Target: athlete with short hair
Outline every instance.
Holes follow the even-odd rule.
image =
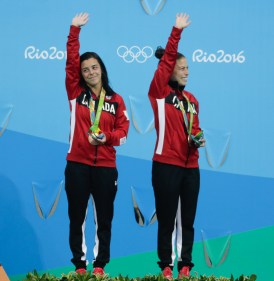
[[[160,60],[151,83],[148,94],[154,114],[157,137],[153,158],[152,173],[152,183],[154,191],[157,217],[158,221],[158,249],[159,265],[164,276],[169,279],[173,279],[174,256],[174,238],[176,234],[178,258],[177,268],[179,273],[178,278],[190,275],[190,271],[193,266],[192,259],[192,250],[194,239],[194,222],[200,185],[200,177],[198,161],[198,148],[205,145],[202,131],[199,125],[199,105],[197,99],[189,92],[184,90],[188,79],[188,65],[185,56],[178,52],[178,46],[181,34],[184,28],[188,27],[190,23],[188,14],[177,14],[175,23],[165,49],[157,48],[155,55]],[[176,219],[177,210],[178,214]]]

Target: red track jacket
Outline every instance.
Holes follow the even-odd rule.
[[[118,146],[125,143],[129,127],[129,119],[126,110],[125,104],[121,96],[114,92],[111,96],[106,95],[100,119],[99,128],[105,133],[107,141],[105,145],[94,146],[89,143],[87,133],[91,125],[89,105],[90,93],[95,101],[95,108],[97,108],[99,101],[95,94],[88,91],[80,86],[80,58],[79,53],[80,45],[79,40],[80,28],[71,25],[67,45],[66,79],[66,86],[71,115],[70,120],[70,145],[66,160],[78,162],[93,166],[116,167],[116,152],[113,146]]]
[[[188,105],[180,90],[172,88],[169,84],[172,73],[176,62],[178,45],[182,30],[175,27],[174,26],[165,49],[165,52],[159,63],[150,86],[148,95],[154,112],[155,125],[157,136],[156,144],[154,152],[153,161],[189,168],[198,168],[198,163],[199,153],[197,148],[188,146],[188,136],[186,132],[182,113],[176,99],[176,95],[183,104],[189,120],[189,112]],[[192,133],[194,135],[200,131],[198,118],[199,108],[198,102],[192,94],[186,91],[182,91],[188,98],[194,111]]]

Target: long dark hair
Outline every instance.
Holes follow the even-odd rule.
[[[158,46],[155,52],[155,57],[159,59],[160,60],[164,54],[165,50],[165,49],[160,46]],[[185,57],[182,53],[178,52],[177,53],[177,60],[182,58],[186,58]]]
[[[98,54],[94,52],[84,52],[80,57],[80,64],[84,61],[89,59],[92,58],[96,59],[98,62],[101,68],[102,72],[102,85],[108,95],[112,95],[113,93],[113,91],[109,84],[108,74],[104,63]],[[87,88],[88,88],[81,74],[81,78],[80,83],[82,87]]]

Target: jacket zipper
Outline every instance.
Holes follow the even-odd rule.
[[[95,152],[94,165],[96,165],[97,159],[98,150],[98,146],[96,146]]]
[[[190,147],[188,143],[187,157],[185,163],[186,167],[187,167],[190,153]]]

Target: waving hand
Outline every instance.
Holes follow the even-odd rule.
[[[81,14],[76,14],[74,18],[72,20],[72,25],[79,27],[83,26],[87,23],[89,19],[88,17],[89,17],[88,13],[79,13]]]
[[[186,28],[186,27],[190,25],[191,21],[189,21],[189,15],[188,15],[185,13],[181,13],[176,15],[176,20],[175,27],[179,28],[180,29]]]

